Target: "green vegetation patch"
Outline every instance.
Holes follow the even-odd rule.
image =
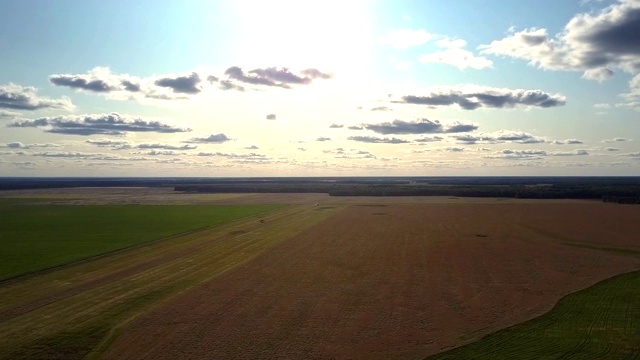
[[[614,277],[579,292],[566,296],[547,314],[524,323],[496,332],[474,343],[433,356],[428,359],[596,359],[640,359],[640,271]]]
[[[281,205],[208,206],[180,205],[65,205],[39,204],[23,200],[1,199],[0,205],[0,280],[69,263],[165,237],[204,227],[211,226],[276,209]]]

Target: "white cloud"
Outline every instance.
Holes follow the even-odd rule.
[[[457,67],[460,71],[469,68],[477,69],[492,68],[493,62],[487,58],[476,56],[470,51],[463,49],[466,45],[466,41],[459,39],[452,40],[445,38],[436,42],[437,46],[444,48],[444,50],[429,54],[424,55],[420,57],[420,61],[425,64],[430,63],[439,63],[448,64]]]
[[[58,99],[54,99],[38,96],[36,87],[27,87],[10,83],[7,85],[0,85],[0,108],[19,110],[28,110],[53,109],[73,110],[74,106],[69,98],[65,97]],[[3,112],[1,117],[14,117],[12,112]]]
[[[484,57],[475,56],[472,52],[459,48],[450,48],[445,50],[434,53],[424,55],[420,57],[420,62],[427,64],[428,63],[439,63],[448,64],[454,66],[460,70],[463,70],[467,68],[477,69],[492,68],[493,62]]]
[[[631,73],[637,73],[640,69],[640,28],[640,0],[622,0],[598,12],[578,14],[569,21],[562,32],[552,38],[544,28],[530,28],[518,32],[512,31],[510,35],[500,40],[496,40],[487,45],[481,46],[483,54],[497,55],[526,60],[532,65],[548,70],[583,71],[583,78],[598,81],[604,81],[613,75],[613,67]]]

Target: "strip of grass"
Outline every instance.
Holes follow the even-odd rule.
[[[71,329],[33,340],[22,346],[5,349],[0,357],[10,359],[66,359],[86,357],[107,333],[111,327],[115,325],[125,317],[150,305],[174,291],[174,287],[168,286],[133,298],[126,302],[117,304],[106,309],[95,316],[91,325],[84,327]]]
[[[617,276],[565,297],[547,314],[524,323],[494,333],[474,343],[433,356],[429,360],[442,359],[600,359],[640,359],[640,271]]]
[[[275,205],[210,206],[174,205],[68,205],[34,204],[22,199],[20,201],[1,199],[0,205],[0,274],[1,280],[65,264],[172,235],[199,228],[216,225],[244,217],[272,210],[281,206]]]
[[[116,340],[128,323],[138,315],[151,310],[163,302],[204,283],[232,268],[251,259],[267,249],[332,216],[338,209],[319,212],[308,206],[282,208],[260,217],[265,223],[257,222],[255,218],[246,218],[239,221],[188,233],[166,241],[157,242],[122,253],[50,272],[42,273],[0,286],[0,305],[5,310],[20,307],[26,302],[40,304],[19,315],[0,319],[0,359],[62,359],[101,358],[102,353]],[[68,292],[74,288],[80,288],[74,295],[56,298],[57,294]],[[139,269],[136,265],[145,263],[150,259],[156,259],[151,267]],[[138,269],[124,275],[114,276],[121,268]],[[84,286],[88,283],[105,278],[109,279],[96,286]],[[43,305],[38,299],[51,300]]]

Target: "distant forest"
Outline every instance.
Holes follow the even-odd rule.
[[[640,177],[339,177],[289,178],[280,178],[0,178],[0,190],[84,187],[173,187],[175,191],[194,193],[324,193],[334,196],[445,196],[468,197],[495,197],[545,199],[601,199],[608,202],[640,203]]]

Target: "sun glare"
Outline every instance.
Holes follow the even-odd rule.
[[[236,6],[236,15],[239,23],[240,37],[235,53],[241,59],[258,62],[278,64],[285,63],[291,66],[302,67],[308,66],[323,67],[340,70],[359,67],[366,58],[366,50],[370,42],[370,25],[366,1],[328,1],[316,6],[304,1],[288,1],[254,1],[238,2]]]

